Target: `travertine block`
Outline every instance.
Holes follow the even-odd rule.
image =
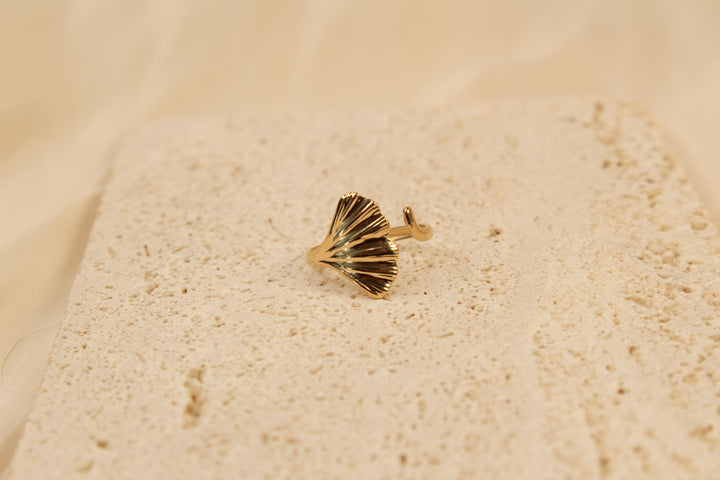
[[[16,478],[343,478],[509,478],[709,478],[720,473],[720,240],[649,117],[634,106],[586,100],[502,101],[463,108],[184,121],[153,124],[128,140],[120,152],[36,402],[12,467]],[[355,190],[376,200],[393,224],[401,224],[401,207],[412,205],[420,220],[434,225],[436,236],[428,243],[400,242],[399,276],[385,300],[372,300],[330,270],[315,271],[305,263],[305,251],[324,237],[339,195]]]

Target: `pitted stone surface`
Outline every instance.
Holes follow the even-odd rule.
[[[633,105],[577,99],[496,102],[461,108],[171,121],[153,124],[131,137],[121,149],[37,399],[12,466],[13,478],[344,478],[512,478],[710,478],[720,471],[720,240],[650,117]],[[354,190],[375,199],[393,224],[401,224],[401,207],[412,205],[420,221],[433,224],[437,235],[429,242],[399,241],[399,276],[385,300],[372,300],[331,271],[310,269],[304,252],[324,238],[339,195]]]

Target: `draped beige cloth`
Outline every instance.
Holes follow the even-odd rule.
[[[285,1],[160,1],[78,0],[28,1],[11,0],[0,4],[0,317],[0,471],[8,463],[37,388],[109,170],[114,146],[130,128],[150,118],[183,115],[224,115],[250,111],[279,112],[301,109],[348,109],[405,105],[454,104],[499,97],[571,94],[598,94],[647,104],[675,146],[679,158],[716,222],[720,219],[720,3],[716,1],[459,1],[447,2],[318,0],[313,2]]]

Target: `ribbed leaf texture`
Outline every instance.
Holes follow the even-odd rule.
[[[379,298],[386,294],[397,275],[397,267],[398,249],[394,242],[386,237],[390,227],[388,220],[383,216],[376,202],[352,191],[340,197],[328,235],[315,254],[316,261],[335,269],[371,296]]]

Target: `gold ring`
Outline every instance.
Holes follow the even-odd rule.
[[[407,207],[403,210],[404,226],[391,228],[387,219],[381,212],[376,202],[355,192],[351,192],[343,195],[339,200],[329,232],[324,241],[309,251],[306,257],[309,264],[327,266],[336,270],[373,298],[382,298],[387,294],[398,273],[397,260],[399,251],[394,241],[409,238],[427,242],[433,235],[433,229],[428,225],[418,223],[411,208]]]

